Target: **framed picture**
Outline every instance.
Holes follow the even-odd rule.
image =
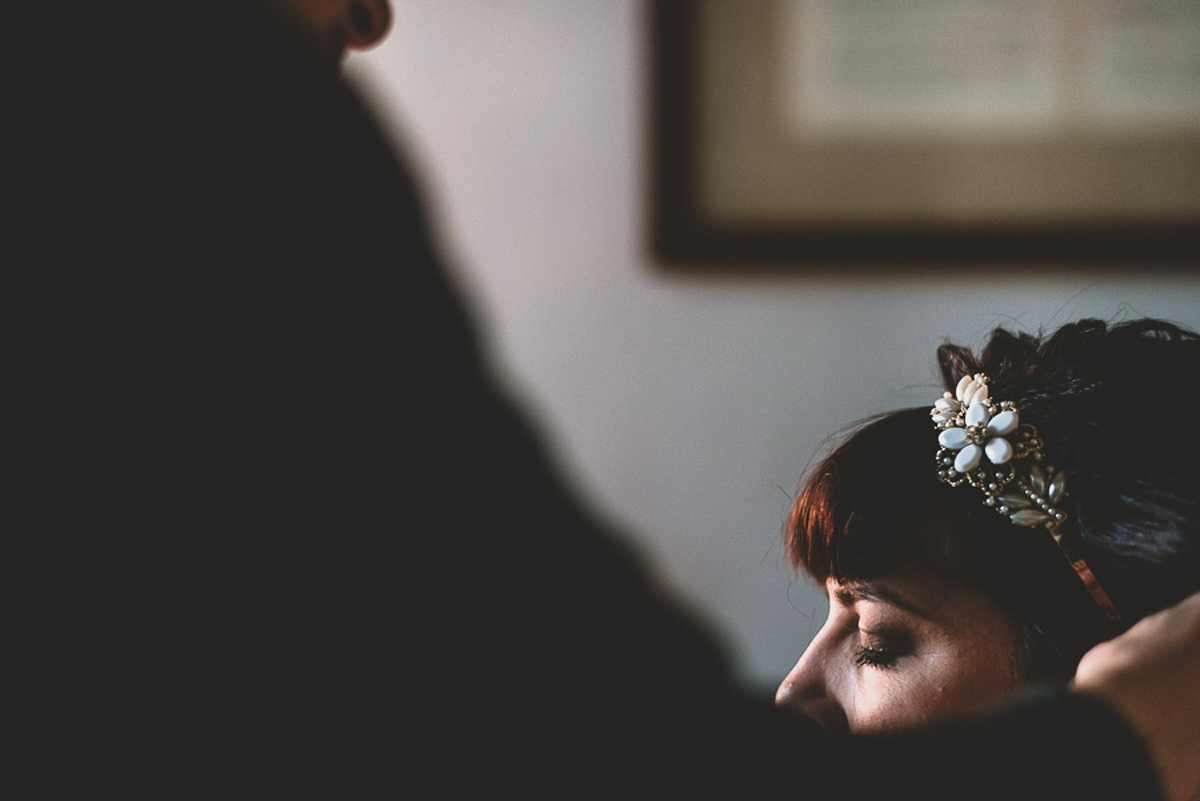
[[[661,262],[690,265],[720,262],[801,264],[858,262],[876,264],[1114,261],[1195,266],[1200,262],[1200,1],[1180,0],[652,0],[653,88],[653,246]]]

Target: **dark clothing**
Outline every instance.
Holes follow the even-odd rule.
[[[997,719],[895,738],[834,739],[744,693],[706,627],[660,591],[632,551],[565,488],[525,419],[495,388],[465,310],[444,274],[412,180],[356,97],[295,32],[251,0],[170,3],[115,0],[20,11],[21,46],[4,51],[4,190],[21,208],[6,219],[5,267],[18,322],[10,350],[15,497],[29,507],[31,601],[43,642],[33,653],[48,718],[75,733],[125,788],[161,768],[160,798],[195,786],[272,798],[311,793],[346,799],[371,788],[451,798],[482,790],[525,797],[752,797],[781,789],[801,798],[866,798],[897,791],[925,798],[1103,799],[1156,797],[1155,780],[1139,744],[1116,716],[1095,702],[1060,693],[1013,708]]]

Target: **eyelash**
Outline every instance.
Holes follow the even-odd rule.
[[[881,646],[869,646],[861,645],[856,648],[855,655],[855,663],[860,667],[872,667],[880,669],[889,669],[895,667],[899,660],[910,653],[911,649],[892,644],[885,644]]]

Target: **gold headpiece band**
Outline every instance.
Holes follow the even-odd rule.
[[[1076,553],[1058,528],[1067,517],[1056,505],[1067,496],[1064,474],[1044,464],[1043,444],[1035,427],[1019,421],[1019,411],[1012,401],[997,402],[989,397],[988,378],[982,374],[962,377],[953,396],[948,391],[936,402],[930,413],[938,430],[937,474],[940,480],[952,487],[967,483],[986,493],[984,503],[1017,525],[1027,527],[1044,526],[1059,546],[1097,604],[1109,620],[1120,624],[1121,616],[1085,560]]]

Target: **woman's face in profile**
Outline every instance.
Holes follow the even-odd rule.
[[[878,731],[960,716],[981,710],[1013,693],[1021,681],[1017,630],[1007,615],[978,590],[926,571],[913,570],[886,578],[840,583],[830,578],[825,587],[829,600],[829,618],[777,691],[776,703],[806,715],[831,730],[858,732]]]

